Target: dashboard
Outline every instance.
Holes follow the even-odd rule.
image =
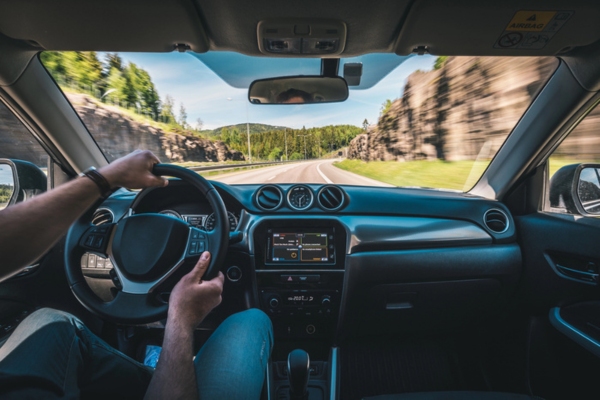
[[[217,324],[232,313],[251,307],[261,308],[272,318],[276,336],[328,339],[378,332],[388,333],[410,330],[430,329],[432,323],[449,328],[484,316],[514,290],[521,274],[522,262],[512,217],[504,204],[466,194],[419,189],[387,188],[307,184],[230,185],[212,181],[226,206],[232,239],[222,270],[226,277],[223,302],[207,320],[207,324]],[[150,189],[137,194],[122,190],[107,199],[98,211],[109,210],[116,221],[134,214],[159,213],[183,220],[191,226],[210,231],[213,227],[212,210],[203,195],[185,182],[173,179],[167,187]],[[85,254],[81,265],[90,284],[110,286],[110,260],[101,261],[97,255]],[[97,258],[90,266],[90,257]],[[106,287],[104,297],[109,298]]]

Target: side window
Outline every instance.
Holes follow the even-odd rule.
[[[46,173],[49,158],[47,153],[42,147],[34,136],[30,133],[16,116],[9,110],[5,104],[0,101],[0,158],[4,158],[22,160],[33,163]],[[0,209],[4,209],[8,204],[14,190],[14,182],[12,170],[5,164],[0,164]]]
[[[6,158],[24,160],[34,164],[44,171],[46,171],[48,162],[48,154],[31,133],[12,112],[8,109],[4,103],[0,101],[0,158]]]
[[[550,212],[577,214],[579,212],[571,195],[573,179],[580,175],[579,198],[585,203],[593,200],[597,193],[596,189],[598,181],[597,169],[582,169],[576,167],[581,164],[600,164],[600,107],[597,107],[583,119],[553,153],[549,159],[549,172],[548,199],[545,210]]]

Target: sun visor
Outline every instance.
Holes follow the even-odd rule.
[[[13,0],[0,2],[0,32],[9,37],[36,44],[48,50],[164,52],[172,51],[178,47],[182,50],[189,49],[197,53],[206,52],[208,48],[208,41],[199,16],[191,0],[106,0],[95,2],[72,0],[37,1],[33,0]]]
[[[553,55],[569,51],[575,47],[588,45],[600,39],[600,2],[577,0],[567,2],[563,1],[549,0],[543,2],[509,0],[490,2],[478,0],[465,0],[457,2],[449,2],[445,0],[418,0],[413,5],[403,25],[396,43],[395,53],[402,55],[413,53],[428,53],[438,55],[538,56]]]

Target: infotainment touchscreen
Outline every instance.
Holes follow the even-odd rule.
[[[306,230],[281,229],[270,231],[268,238],[269,242],[267,247],[267,262],[278,264],[283,263],[335,263],[334,244],[334,235],[332,230],[328,229],[317,229],[313,231]]]

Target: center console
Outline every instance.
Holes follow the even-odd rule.
[[[273,320],[275,338],[308,338],[333,339],[339,313],[341,294],[343,284],[346,241],[346,232],[342,225],[335,220],[323,219],[316,220],[300,219],[277,219],[264,221],[254,231],[254,246],[258,292],[261,307]]]
[[[344,276],[347,235],[343,226],[335,219],[312,219],[302,218],[263,219],[255,229],[252,237],[255,257],[256,280],[260,305],[273,322],[275,345],[269,365],[268,385],[272,398],[289,399],[292,387],[288,369],[289,365],[288,356],[301,349],[310,353],[310,363],[307,367],[309,376],[307,391],[310,400],[335,398],[335,392],[337,360],[334,338],[339,315]]]

